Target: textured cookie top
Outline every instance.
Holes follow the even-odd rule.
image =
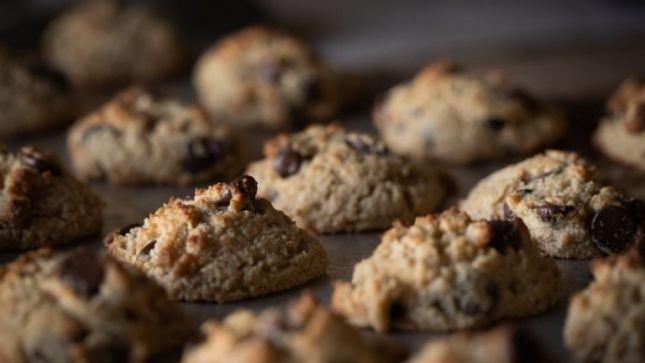
[[[142,5],[124,5],[122,1],[110,0],[87,1],[69,10],[53,21],[47,29],[43,38],[44,52],[48,59],[65,73],[76,86],[91,88],[120,85],[135,81],[153,81],[174,72],[183,63],[184,51],[175,29],[150,8]]]
[[[210,321],[203,324],[202,329],[204,336],[203,341],[188,349],[181,363],[256,362],[270,363],[287,362],[310,362],[314,363],[337,362],[390,362],[392,358],[384,346],[378,347],[381,352],[376,352],[371,342],[362,337],[359,331],[345,323],[343,319],[335,315],[328,309],[318,303],[312,295],[306,294],[285,308],[272,308],[256,313],[246,310],[239,310],[226,317],[222,322]]]
[[[228,126],[210,120],[201,109],[139,87],[132,87],[120,93],[98,110],[82,119],[70,131],[68,142],[73,161],[81,176],[89,178],[107,177],[111,182],[128,184],[141,183],[185,184],[211,178],[215,175],[228,175],[237,171],[241,152],[236,134]]]
[[[642,345],[645,338],[645,334],[640,328],[645,318],[645,305],[643,301],[645,294],[645,249],[642,244],[623,254],[592,261],[593,282],[585,289],[575,294],[571,300],[564,330],[565,345],[570,349],[575,357],[581,361],[614,362],[626,362],[633,363],[642,362],[645,358]]]
[[[0,270],[0,313],[3,317],[0,322],[0,359],[16,363],[42,361],[61,362],[85,362],[122,361],[141,362],[150,356],[182,344],[191,332],[191,326],[179,306],[168,300],[162,289],[135,270],[122,265],[107,256],[85,249],[77,249],[70,252],[56,254],[47,248],[20,256],[16,261],[3,266]]]
[[[564,133],[565,126],[559,113],[513,84],[500,71],[480,72],[470,71],[450,62],[437,62],[426,67],[411,81],[397,86],[390,90],[383,101],[375,108],[374,119],[388,145],[397,152],[417,158],[428,157],[462,163],[503,156],[509,152],[526,153],[555,140]]]
[[[228,301],[251,297],[297,285],[325,273],[328,261],[326,253],[318,241],[306,232],[298,228],[286,215],[272,207],[270,202],[262,198],[256,198],[257,184],[253,178],[244,175],[229,184],[219,183],[204,189],[197,189],[193,198],[171,200],[147,218],[142,225],[113,232],[105,241],[108,249],[115,256],[140,268],[157,280],[177,299],[189,300]]]
[[[66,78],[46,65],[33,60],[26,60],[22,61],[11,56],[9,52],[0,47],[0,104],[3,108],[2,122],[0,126],[0,137],[6,137],[45,129],[57,126],[71,118],[73,110],[72,102],[69,93],[69,88]]]
[[[291,123],[326,119],[336,112],[344,98],[351,98],[357,95],[345,94],[341,78],[317,57],[313,53],[303,42],[285,32],[260,26],[254,26],[242,30],[222,39],[201,56],[196,66],[193,79],[201,102],[211,113],[238,126],[261,126],[271,128],[287,128]]]
[[[538,345],[534,338],[525,332],[509,326],[502,326],[483,333],[476,333],[456,334],[446,338],[431,341],[407,363],[512,363],[554,363],[558,361],[547,356]]]
[[[30,146],[24,147],[15,154],[0,144],[0,249],[18,249],[61,244],[83,237],[98,231],[101,225],[101,202],[86,185],[79,182],[66,172],[53,155]]]
[[[445,189],[436,171],[428,165],[421,166],[389,152],[383,143],[366,134],[347,131],[336,124],[328,126],[314,125],[299,133],[289,135],[283,134],[266,143],[264,149],[265,159],[250,165],[247,172],[260,180],[259,194],[270,198],[275,205],[294,218],[299,225],[321,232],[327,232],[387,228],[397,218],[409,221],[416,215],[432,211],[444,197]]]
[[[452,330],[486,325],[499,318],[531,314],[542,310],[556,301],[561,287],[559,272],[553,261],[541,258],[523,225],[518,221],[475,221],[456,209],[450,209],[440,214],[418,217],[412,226],[397,224],[383,235],[382,241],[371,256],[355,266],[351,283],[337,282],[331,305],[357,326],[371,326],[380,331],[389,329],[420,330]]]
[[[612,116],[621,120],[625,130],[630,133],[638,134],[645,130],[645,81],[639,78],[634,77],[630,77],[623,82],[607,103],[607,109],[612,115]]]
[[[596,169],[577,154],[551,150],[495,172],[480,182],[461,203],[461,208],[475,218],[507,219],[517,217],[523,221],[543,252],[552,256],[571,258],[588,258],[603,253],[617,253],[643,238],[643,222],[645,206],[643,202],[625,196],[614,188],[604,184]]]

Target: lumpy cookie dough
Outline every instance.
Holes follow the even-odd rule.
[[[132,87],[120,93],[102,107],[77,122],[69,132],[68,147],[77,174],[86,179],[105,179],[116,184],[156,184],[185,185],[208,181],[218,178],[233,178],[240,170],[243,151],[236,133],[229,126],[210,120],[200,108],[170,98],[140,87]]]
[[[283,213],[275,209],[267,199],[256,197],[257,185],[254,179],[248,176],[242,176],[229,184],[218,183],[206,189],[197,189],[194,198],[172,199],[146,219],[142,226],[132,226],[112,232],[105,240],[108,251],[114,256],[141,269],[167,289],[172,298],[187,301],[207,301],[226,302],[250,298],[282,290],[302,284],[325,273],[328,263],[328,257],[321,244],[311,235],[299,228]]]
[[[99,232],[102,224],[102,203],[87,185],[83,184],[67,173],[52,154],[27,145],[15,154],[0,144],[0,250],[26,249],[39,247],[60,245],[79,240]]]
[[[320,59],[302,42],[285,32],[261,26],[252,26],[228,36],[218,42],[205,52],[198,61],[193,76],[193,82],[200,101],[212,115],[240,127],[261,127],[271,129],[288,128],[304,122],[315,121],[328,121],[349,101],[355,98],[360,87],[354,77],[336,72]]]
[[[51,68],[40,62],[33,60],[22,61],[0,47],[0,107],[2,111],[0,115],[0,138],[6,139],[14,136],[28,134],[58,127],[63,125],[72,119],[76,110],[75,103],[66,78]]]
[[[426,67],[412,80],[392,88],[376,107],[373,116],[374,122],[385,142],[394,152],[417,159],[431,158],[452,163],[467,163],[483,160],[498,159],[514,153],[530,153],[557,140],[565,133],[566,125],[560,113],[513,84],[499,71],[482,72],[468,71],[450,62],[437,62]]]
[[[283,134],[265,144],[263,160],[253,163],[248,168],[246,172],[259,180],[259,194],[270,199],[276,207],[291,216],[299,226],[321,233],[327,233],[388,228],[395,219],[412,221],[415,216],[431,212],[440,204],[446,193],[445,180],[428,164],[423,165],[412,162],[391,153],[384,144],[369,135],[347,131],[336,124],[328,126],[312,125],[302,132],[290,135]]]
[[[617,161],[640,169],[645,170],[645,80],[633,77],[625,80],[607,103],[608,115],[600,121],[599,126],[593,137],[594,144],[608,157]]]
[[[510,326],[502,326],[483,333],[468,333],[456,334],[449,337],[431,341],[407,363],[553,363],[557,361],[545,353],[533,336],[526,332]]]
[[[125,5],[123,1],[113,0],[95,0],[85,2],[68,10],[50,24],[43,37],[43,51],[48,61],[67,75],[75,86],[86,89],[108,88],[126,85],[133,82],[151,82],[175,73],[181,68],[185,57],[185,50],[175,29],[150,8],[140,5]]]
[[[564,343],[579,361],[599,363],[639,363],[645,361],[645,305],[644,301],[645,295],[645,249],[642,244],[622,255],[610,257],[604,260],[594,260],[591,266],[594,280],[586,289],[578,293],[571,299],[564,329]]]
[[[596,168],[575,153],[551,150],[495,172],[481,181],[460,204],[460,208],[475,218],[498,219],[521,219],[544,254],[555,257],[584,259],[596,256],[621,252],[631,245],[644,239],[645,202],[624,195],[614,188],[604,184]]]
[[[370,341],[362,336],[361,333],[325,307],[320,305],[311,294],[305,294],[298,300],[290,304],[285,308],[269,308],[257,314],[248,310],[237,310],[220,322],[212,320],[205,322],[202,326],[203,340],[188,348],[185,352],[182,363],[218,363],[222,362],[255,363],[296,363],[300,362],[317,363],[351,362],[370,363],[400,362],[397,358],[396,348],[389,341]]]
[[[561,275],[553,260],[541,257],[521,221],[500,221],[472,220],[464,213],[453,208],[439,214],[420,217],[409,227],[399,223],[384,234],[382,241],[371,256],[355,266],[351,282],[340,281],[336,283],[332,299],[332,308],[357,326],[373,328],[378,331],[397,330],[420,331],[448,331],[482,327],[504,318],[525,316],[542,312],[558,300],[562,286]]]
[[[70,252],[55,254],[48,248],[21,255],[16,261],[0,267],[0,361],[15,363],[52,362],[119,362],[144,363],[147,358],[180,346],[193,334],[191,325],[179,306],[169,300],[162,289],[135,270],[122,265],[105,255],[88,249],[76,249]]]

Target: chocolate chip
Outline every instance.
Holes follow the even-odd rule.
[[[130,224],[123,227],[118,230],[118,234],[124,236],[122,235],[126,235],[130,230],[134,228],[140,227],[143,226],[139,223],[132,223],[134,224]]]
[[[58,89],[66,91],[70,89],[70,83],[66,76],[62,73],[48,65],[44,63],[40,62],[27,62],[27,69],[31,75],[36,77],[47,81],[53,85]]]
[[[232,197],[231,193],[229,189],[225,189],[227,190],[224,190],[223,195],[216,201],[216,205],[219,206],[228,206],[230,203]]]
[[[516,190],[516,193],[523,197],[533,192],[534,190],[535,189],[527,188],[524,188]]]
[[[492,230],[493,235],[488,245],[500,253],[504,253],[507,247],[511,247],[516,250],[520,249],[522,246],[522,237],[515,223],[509,221],[498,220],[490,221],[488,223]]]
[[[507,123],[508,122],[504,119],[499,117],[490,117],[484,121],[484,124],[491,129],[496,132],[497,132],[504,128],[504,127]]]
[[[639,199],[633,198],[629,198],[623,202],[623,203],[627,209],[631,212],[640,225],[645,225],[645,202]]]
[[[391,320],[394,320],[401,319],[406,316],[407,312],[407,308],[406,307],[403,303],[398,301],[393,301],[390,305],[388,314]]]
[[[256,180],[252,177],[247,175],[242,176],[237,178],[230,183],[230,185],[241,193],[253,200],[256,198],[257,190],[257,184]]]
[[[603,208],[596,213],[593,217],[590,228],[590,232],[592,240],[597,247],[602,251],[609,254],[621,252],[633,243],[635,235],[637,231],[637,223],[632,213],[627,208],[616,206],[609,206]]]
[[[317,79],[309,79],[303,84],[302,88],[304,96],[304,103],[306,104],[320,101],[323,97],[322,86],[321,82]]]
[[[544,352],[539,349],[539,345],[537,341],[526,332],[522,330],[515,330],[512,334],[510,345],[511,353],[511,363],[534,363],[551,361],[545,358]]]
[[[203,137],[192,141],[187,146],[187,155],[182,162],[183,169],[191,173],[197,173],[207,169],[230,153],[231,149],[231,146],[228,142],[207,137]]]
[[[278,152],[273,161],[273,167],[277,174],[284,178],[285,178],[294,174],[297,173],[300,168],[303,159],[302,155],[288,146],[285,146]]]
[[[33,154],[21,152],[19,155],[21,161],[24,165],[41,173],[49,172],[53,175],[58,176],[62,174],[62,169],[55,161],[51,160],[47,160]]]
[[[153,239],[146,244],[139,253],[138,252],[137,258],[145,259],[149,258],[150,252],[154,249],[157,242],[157,240]]]
[[[94,296],[99,290],[104,278],[104,263],[97,253],[85,248],[81,248],[67,254],[60,263],[59,275],[62,281],[78,294],[87,297]]]
[[[351,148],[358,151],[363,153],[370,154],[384,155],[388,153],[387,148],[375,142],[368,141],[360,137],[350,137],[346,139],[346,144]]]
[[[536,213],[542,221],[547,223],[554,224],[560,219],[575,210],[575,207],[571,205],[560,205],[548,203],[543,205],[542,205],[535,208]]]

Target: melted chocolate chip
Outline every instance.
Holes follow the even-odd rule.
[[[23,164],[28,167],[35,170],[40,173],[50,172],[53,176],[54,175],[58,176],[62,174],[62,169],[55,161],[43,159],[37,156],[32,154],[28,154],[21,152],[19,156],[22,163]]]
[[[527,188],[524,188],[516,190],[516,193],[523,197],[533,192],[534,190],[535,189]]]
[[[153,239],[146,244],[138,254],[136,258],[140,258],[144,259],[149,258],[150,252],[154,249],[157,242],[157,240]]]
[[[303,160],[303,158],[301,154],[287,146],[285,146],[278,152],[273,161],[273,167],[277,174],[284,178],[285,178],[294,174],[297,173]]]
[[[197,173],[207,169],[230,153],[231,147],[228,142],[207,137],[203,137],[192,141],[187,145],[187,155],[182,162],[183,169],[191,173]]]
[[[491,129],[496,132],[498,132],[503,129],[507,122],[505,119],[498,117],[490,117],[484,121],[484,124]]]
[[[400,319],[406,316],[407,312],[407,308],[406,307],[402,302],[394,301],[390,305],[388,314],[391,320],[395,320]]]
[[[633,215],[640,225],[645,225],[645,202],[639,199],[634,198],[630,198],[622,202],[625,206]]]
[[[369,142],[359,137],[350,137],[346,139],[346,144],[351,148],[362,153],[368,154],[372,154],[383,155],[387,154],[388,152],[387,148],[374,142]]]
[[[616,206],[609,206],[601,209],[593,216],[590,228],[591,239],[600,250],[608,254],[621,252],[633,243],[635,235],[637,231],[637,223],[632,213],[627,208]]]
[[[59,275],[62,281],[78,294],[87,297],[93,297],[99,290],[104,278],[104,263],[98,254],[87,249],[83,248],[74,251],[65,256],[61,262],[59,271]]]
[[[515,223],[509,221],[496,220],[487,222],[492,229],[493,235],[488,245],[500,253],[504,253],[507,247],[511,247],[516,250],[520,249],[522,246],[522,239]]]
[[[219,206],[228,206],[230,203],[232,197],[231,193],[229,189],[227,189],[223,192],[224,194],[216,201],[216,205]]]
[[[543,205],[542,205],[535,208],[536,213],[542,221],[547,223],[554,224],[560,219],[575,210],[575,207],[571,205],[560,205],[548,203]]]
[[[122,235],[126,235],[130,230],[134,228],[141,227],[141,224],[139,223],[132,223],[134,224],[130,224],[123,227],[118,230],[118,234],[124,236]]]
[[[246,175],[242,175],[244,176],[239,177],[231,182],[230,185],[241,193],[253,200],[256,198],[257,190],[257,183],[253,177]]]

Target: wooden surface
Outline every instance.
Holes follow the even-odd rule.
[[[611,180],[635,196],[644,197],[643,174],[608,162],[594,152],[588,142],[589,136],[603,112],[603,100],[626,74],[645,73],[645,9],[637,3],[600,1],[544,2],[545,6],[519,6],[509,1],[500,1],[498,9],[461,2],[413,2],[401,7],[399,2],[375,1],[343,2],[339,1],[303,2],[280,0],[264,0],[252,5],[263,21],[280,24],[299,31],[310,40],[319,52],[341,67],[359,72],[365,76],[376,95],[395,82],[408,78],[429,59],[452,58],[478,69],[493,67],[505,69],[520,84],[565,108],[572,126],[570,134],[560,147],[580,151],[599,164]],[[358,234],[321,236],[332,262],[328,275],[299,288],[246,302],[222,305],[208,304],[183,304],[196,323],[208,318],[219,318],[239,307],[258,309],[282,303],[297,296],[302,289],[311,289],[326,302],[330,297],[332,279],[350,279],[353,264],[369,255],[378,243],[380,232]],[[93,186],[106,203],[106,221],[102,235],[115,228],[139,221],[173,195],[184,196],[192,194],[192,188],[122,188],[95,182]],[[565,276],[565,293],[557,306],[538,316],[513,321],[534,333],[550,352],[568,361],[560,338],[569,294],[586,286],[589,278],[587,263],[583,261],[557,261]],[[506,161],[467,167],[446,167],[458,180],[460,194],[453,201],[462,196],[483,176],[513,161]],[[54,150],[68,163],[64,146],[64,129],[59,131],[8,142],[13,148],[25,143],[31,143]],[[369,117],[370,101],[363,110],[340,118],[348,127],[373,132]],[[393,333],[389,335],[413,350],[437,335],[425,333]],[[195,99],[186,78],[168,85],[170,91],[188,100]],[[258,158],[261,141],[270,135],[247,135],[251,149]],[[195,42],[195,53],[222,33],[201,34],[201,40]],[[11,260],[16,254],[3,253],[2,260]],[[99,247],[101,235],[88,242]],[[16,35],[17,25],[12,25],[10,33]]]

